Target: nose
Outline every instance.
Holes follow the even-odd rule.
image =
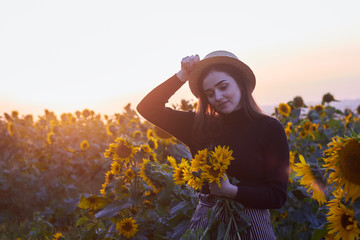
[[[217,90],[216,89],[214,93],[215,97],[215,100],[218,101],[222,99],[223,97],[221,92]]]

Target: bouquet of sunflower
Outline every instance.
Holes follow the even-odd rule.
[[[191,225],[196,234],[197,238],[200,230],[200,239],[241,239],[240,233],[243,233],[250,224],[250,218],[243,213],[243,207],[241,203],[227,198],[215,196],[210,194],[209,196],[201,196],[200,198],[210,199],[213,204],[206,206],[199,204],[194,214]],[[220,188],[222,179],[226,178],[226,171],[234,158],[232,155],[233,151],[226,146],[219,145],[212,150],[204,149],[199,151],[190,162],[184,159],[177,165],[175,159],[169,157],[168,159],[174,169],[173,175],[175,183],[181,185],[185,184],[196,190],[201,189],[206,184],[215,182]],[[229,178],[230,183],[235,184],[238,182],[235,178]],[[187,234],[190,239],[193,232]]]

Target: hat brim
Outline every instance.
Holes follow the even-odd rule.
[[[197,63],[196,64],[190,75],[189,80],[189,86],[191,91],[194,95],[195,97],[199,97],[199,84],[198,82],[203,72],[210,67],[215,65],[224,64],[230,65],[236,68],[241,71],[244,75],[246,79],[243,80],[248,81],[249,81],[249,84],[251,92],[254,90],[256,84],[256,80],[255,76],[253,72],[246,64],[239,60],[231,57],[223,56],[213,56],[215,57],[206,58],[202,60]]]

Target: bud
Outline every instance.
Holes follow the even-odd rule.
[[[293,100],[294,107],[296,108],[300,108],[304,106],[304,102],[301,96],[296,96]]]
[[[324,95],[322,99],[322,103],[329,103],[333,101],[336,101],[333,95],[329,93],[328,93]]]

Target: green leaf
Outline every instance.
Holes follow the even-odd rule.
[[[121,200],[123,201],[116,201],[110,204],[103,209],[97,213],[95,215],[96,218],[107,217],[112,217],[116,215],[120,210],[131,207],[133,204],[130,202],[126,200]]]
[[[177,215],[179,211],[182,211],[188,204],[188,202],[187,201],[183,201],[179,203],[173,207],[170,211],[170,216]]]
[[[188,230],[189,226],[189,222],[187,221],[183,221],[177,225],[174,229],[174,233],[172,235],[172,239],[180,239],[181,236],[184,235],[187,230]]]
[[[91,227],[88,231],[85,232],[81,238],[83,240],[97,239],[96,228],[96,226]]]
[[[320,226],[322,228],[318,228],[313,231],[312,240],[318,240],[323,239],[323,238],[328,232],[328,231],[327,227],[329,223],[327,223]]]
[[[158,201],[161,205],[165,205],[165,206],[169,205],[172,199],[171,193],[171,189],[166,189],[164,190],[159,192],[158,196],[158,198],[159,196]]]
[[[218,226],[217,233],[217,239],[224,239],[225,233],[225,226],[223,222],[220,222]]]
[[[355,217],[359,224],[360,222],[360,197],[356,199],[353,204],[353,208]]]
[[[79,218],[76,223],[76,226],[79,226],[87,222],[88,220],[89,219],[85,216],[84,216],[80,218]]]

